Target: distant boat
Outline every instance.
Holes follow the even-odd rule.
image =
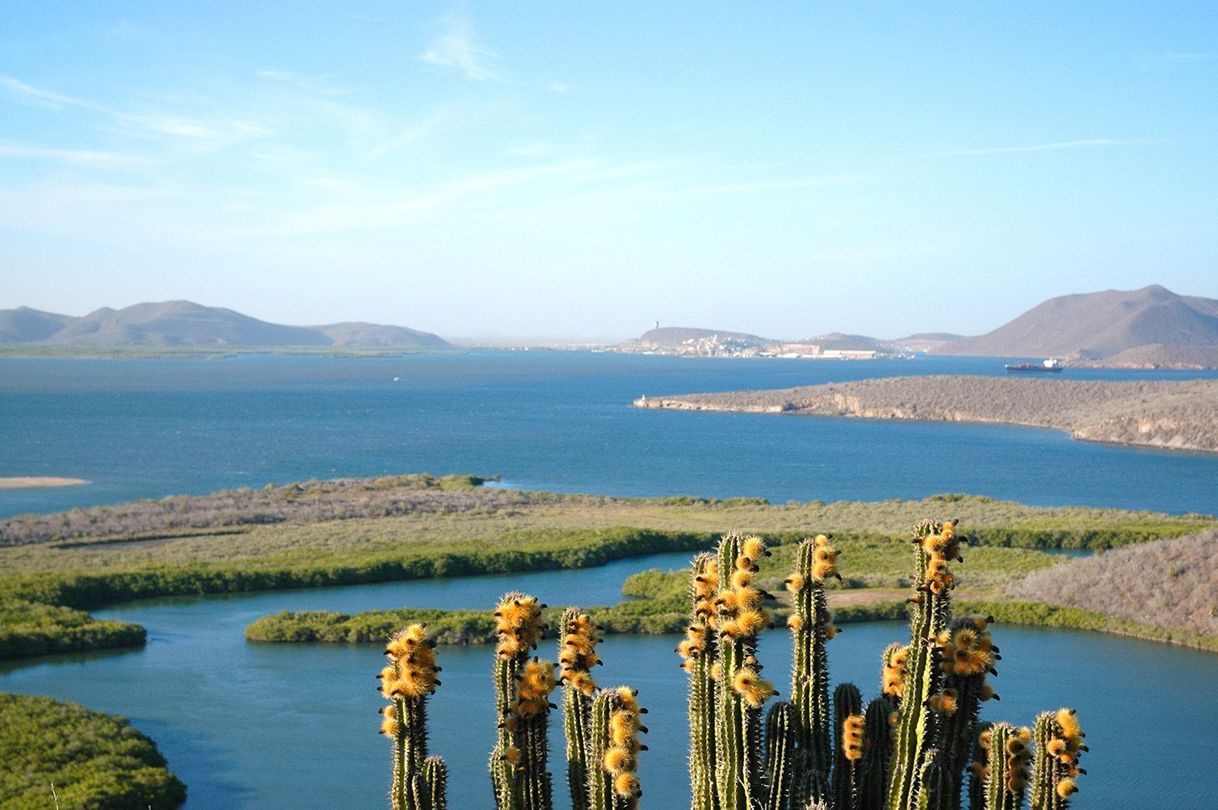
[[[1049,358],[1040,363],[1026,363],[1006,364],[1005,368],[1008,373],[1060,373],[1063,368],[1062,364],[1054,358]]]

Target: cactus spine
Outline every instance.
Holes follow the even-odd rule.
[[[444,762],[439,758],[427,756],[426,699],[441,684],[436,676],[440,669],[437,665],[433,644],[425,638],[423,624],[415,624],[404,629],[389,640],[385,650],[389,662],[378,675],[381,682],[380,691],[391,704],[382,709],[381,732],[393,741],[393,781],[391,789],[391,807],[395,810],[444,810],[446,778]]]
[[[1055,712],[1044,712],[1036,718],[1035,731],[1036,750],[1032,784],[1032,810],[1064,810],[1068,807],[1070,798],[1077,790],[1077,777],[1086,772],[1078,766],[1080,753],[1088,750],[1084,742],[1085,738],[1073,709],[1063,708]]]
[[[542,635],[541,606],[534,597],[510,592],[502,598],[494,614],[498,638],[494,675],[497,713],[500,718],[496,745],[492,752],[490,766],[496,804],[499,810],[552,810],[552,783],[547,768],[548,746],[546,738],[550,705],[549,695],[556,685],[554,663],[529,657]]]
[[[793,636],[792,699],[797,718],[796,769],[794,790],[795,804],[801,807],[810,799],[824,799],[832,762],[831,717],[828,688],[829,678],[825,642],[835,636],[837,630],[832,626],[823,584],[828,577],[841,578],[836,569],[837,550],[832,547],[828,535],[803,540],[797,551],[795,572],[785,582],[792,601],[792,612],[787,622]]]

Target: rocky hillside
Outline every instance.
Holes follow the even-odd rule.
[[[1058,297],[1046,301],[1006,324],[986,334],[951,342],[939,350],[945,354],[1020,357],[1076,357],[1085,360],[1106,360],[1136,349],[1137,363],[1152,365],[1169,365],[1174,352],[1185,350],[1208,356],[1218,347],[1218,300],[1181,296],[1161,286],[1153,285],[1136,291],[1108,291]]]
[[[1033,573],[1017,586],[1014,596],[1081,608],[1161,627],[1186,629],[1218,637],[1218,531],[1207,531],[1193,536],[1126,547]]]
[[[635,407],[667,409],[757,412],[929,421],[992,422],[1062,429],[1081,440],[1214,452],[1218,452],[1218,380],[1106,382],[969,376],[925,376],[879,379],[787,389],[657,397],[636,400]]]
[[[0,343],[36,344],[85,347],[158,346],[238,347],[247,346],[341,347],[385,347],[409,349],[444,349],[452,347],[439,336],[402,327],[360,323],[345,323],[316,327],[288,326],[266,322],[229,309],[203,306],[187,300],[155,303],[143,303],[117,310],[105,307],[79,318],[23,308],[0,311]]]

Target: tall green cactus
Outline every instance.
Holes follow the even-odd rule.
[[[905,678],[901,698],[900,722],[895,737],[888,801],[888,810],[919,810],[921,773],[933,764],[934,724],[929,702],[932,696],[941,692],[943,675],[936,659],[936,642],[950,619],[950,592],[954,585],[954,577],[948,570],[950,561],[959,557],[959,543],[955,536],[956,522],[942,523],[923,521],[914,530],[915,562],[914,577],[915,595],[911,601],[911,637],[905,665]]]
[[[1067,810],[1071,796],[1077,791],[1077,777],[1086,772],[1078,766],[1080,753],[1088,750],[1084,742],[1085,738],[1073,709],[1063,708],[1053,712],[1044,712],[1036,718],[1034,733],[1036,746],[1033,775],[1031,805],[1034,810]]]
[[[589,765],[588,752],[593,695],[596,691],[596,684],[590,670],[600,662],[596,654],[597,630],[590,616],[573,607],[565,610],[561,617],[558,656],[560,671],[559,679],[563,686],[563,712],[568,780],[573,810],[588,810],[587,772]]]
[[[720,579],[715,625],[719,658],[719,672],[716,680],[717,768],[716,783],[719,810],[751,810],[766,801],[761,772],[761,709],[775,690],[770,682],[761,677],[761,666],[756,657],[757,635],[771,623],[762,605],[767,595],[753,584],[759,561],[769,554],[760,538],[729,534],[720,543],[717,563]]]
[[[992,736],[992,723],[983,721],[976,724],[971,750],[972,754],[972,761],[969,767],[968,780],[968,810],[985,810],[986,802],[986,782],[989,772],[989,741]]]
[[[858,804],[859,810],[883,810],[885,804],[888,773],[891,757],[893,730],[893,719],[898,710],[899,702],[894,696],[882,695],[868,702],[864,715],[864,746],[860,777],[859,800]]]
[[[490,768],[496,805],[501,810],[552,810],[552,785],[548,767],[548,750],[547,735],[550,693],[556,686],[554,664],[530,656],[540,640],[544,629],[541,618],[542,605],[533,597],[513,592],[502,598],[494,614],[498,637],[494,674],[496,705],[499,718],[497,741],[491,755]]]
[[[427,755],[426,700],[440,684],[434,646],[425,636],[424,624],[415,624],[404,629],[389,640],[385,650],[388,662],[378,675],[381,682],[380,691],[390,704],[382,709],[381,732],[393,741],[393,779],[390,796],[392,810],[445,810],[446,775],[443,760]]]
[[[828,665],[824,644],[836,634],[827,605],[824,584],[828,577],[841,578],[836,569],[837,550],[832,547],[828,535],[804,539],[797,549],[795,570],[785,583],[791,598],[792,609],[788,622],[793,637],[792,680],[792,703],[795,707],[797,720],[796,767],[792,792],[795,804],[801,807],[810,799],[824,799],[832,763],[832,739]]]
[[[588,766],[586,774],[587,807],[591,810],[636,810],[642,791],[637,774],[637,758],[640,751],[647,750],[638,737],[647,730],[640,722],[640,717],[645,711],[638,703],[636,693],[627,687],[599,691],[591,703]]]
[[[949,788],[945,793],[935,793],[929,804],[930,810],[953,810],[959,807],[964,780],[963,774],[968,762],[981,702],[996,697],[986,680],[987,674],[997,674],[995,664],[1000,657],[988,632],[989,618],[972,617],[953,620],[946,631],[937,639],[936,652],[943,678],[941,691],[928,700],[935,721],[934,742]]]
[[[791,806],[791,792],[794,775],[797,733],[796,720],[793,706],[788,702],[777,702],[772,704],[766,718],[765,731],[765,764],[764,783],[766,792],[765,810],[785,810]]]
[[[1032,740],[1031,730],[1025,727],[1017,728],[1008,723],[1002,722],[993,725],[987,736],[984,732],[979,738],[982,746],[987,749],[988,770],[985,782],[985,810],[1020,810],[1023,806],[1029,775],[1029,761],[1031,757],[1029,746]]]
[[[685,637],[675,650],[682,656],[682,668],[689,674],[689,697],[691,805],[691,810],[717,810],[718,794],[716,783],[716,686],[714,675],[718,668],[718,643],[714,625],[717,620],[719,581],[717,560],[712,554],[704,553],[693,558],[690,590],[691,602],[691,619]]]
[[[864,750],[865,719],[862,713],[862,699],[858,689],[853,683],[842,683],[834,691],[833,703],[836,738],[832,786],[836,810],[858,810],[861,802],[861,789],[862,761]]]

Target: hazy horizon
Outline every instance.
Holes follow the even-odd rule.
[[[706,327],[791,339],[837,331],[890,338],[918,332],[984,333],[1054,296],[1161,284],[1180,294],[1218,298],[1218,104],[1218,7],[1112,7],[1108,4],[941,7],[782,7],[741,9],[632,3],[603,8],[472,3],[240,4],[155,6],[118,2],[70,10],[38,5],[13,10],[0,37],[0,308],[26,306],[72,315],[147,301],[186,299],[289,325],[363,321],[402,325],[458,339],[608,340],[636,336],[655,324]]]

